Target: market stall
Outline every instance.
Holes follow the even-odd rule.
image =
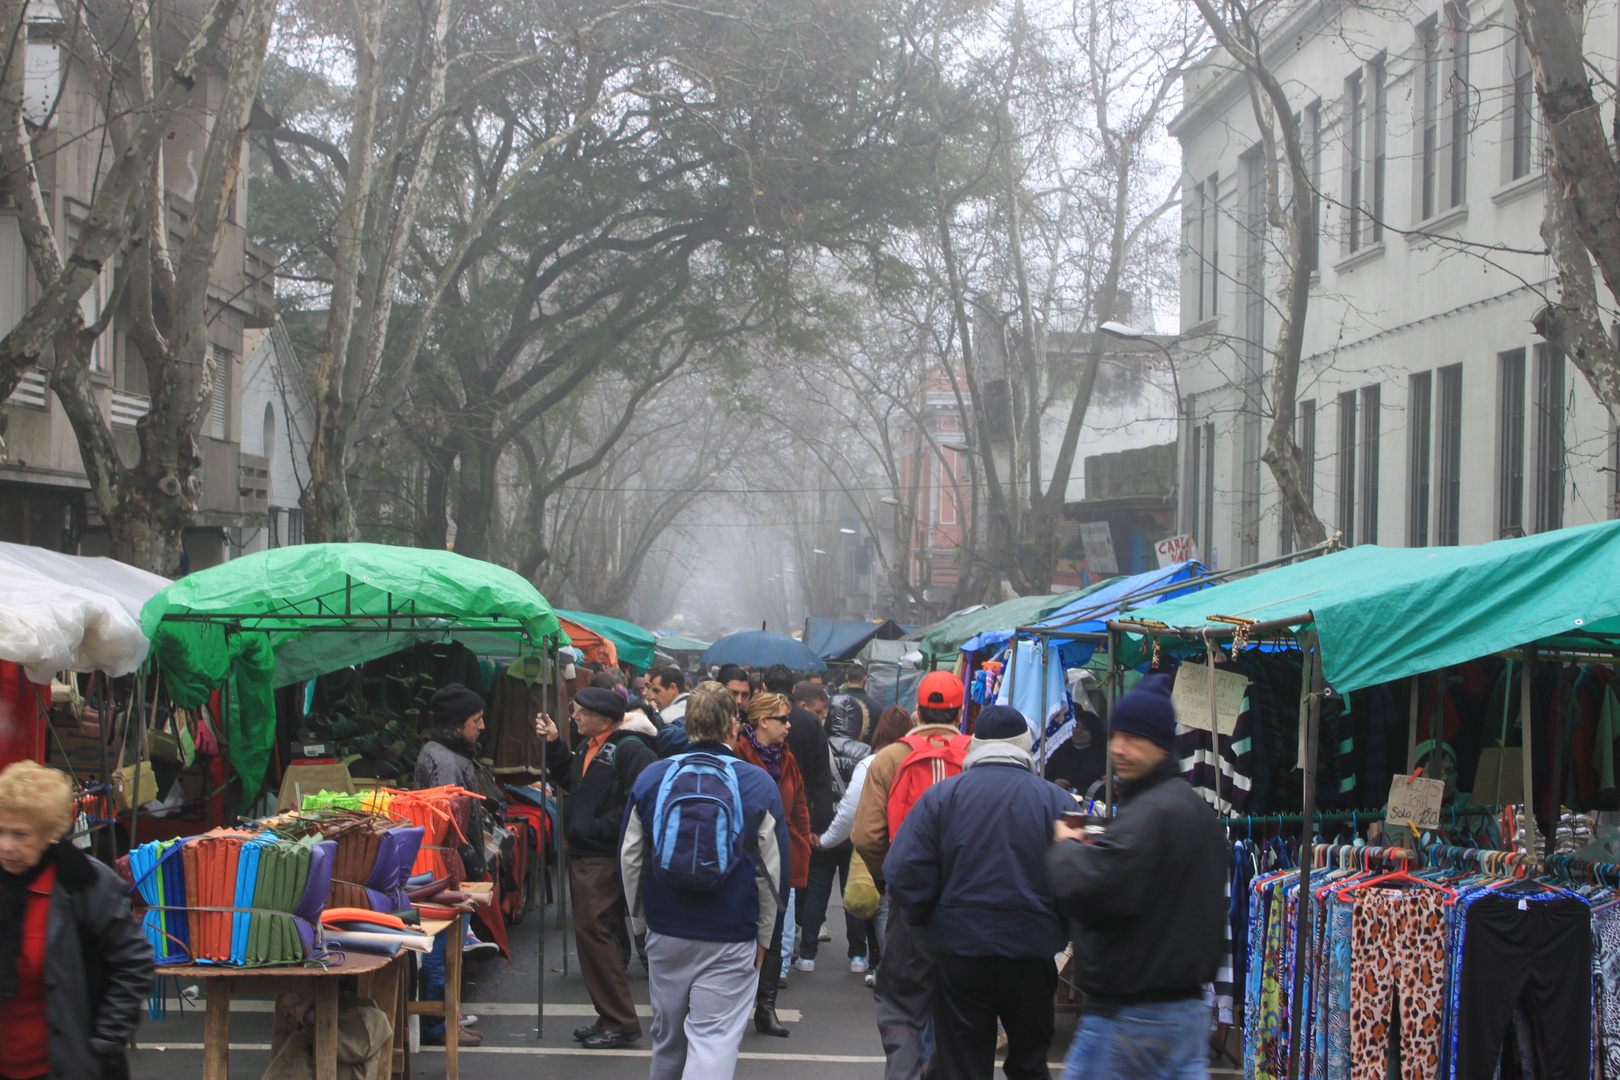
[[[544,771],[544,744],[531,733],[534,711],[565,713],[557,649],[569,639],[552,608],[530,583],[502,567],[441,551],[362,544],[332,544],[273,549],[194,574],[164,589],[144,606],[141,622],[151,638],[154,677],[180,707],[196,706],[222,686],[221,729],[244,808],[257,803],[261,790],[283,780],[279,753],[310,747],[341,770],[359,746],[396,771],[371,783],[390,804],[367,810],[389,816],[422,815],[439,825],[441,842],[424,846],[414,871],[444,869],[459,881],[459,869],[435,864],[436,852],[455,849],[468,828],[456,806],[505,796],[498,782],[479,792],[444,791],[432,806],[416,806],[428,793],[394,792],[429,721],[428,696],[449,682],[511,692],[512,707],[503,711],[498,696],[489,698],[487,738],[500,755],[506,734],[537,749],[536,776]],[[498,945],[505,938],[496,894],[478,912]],[[278,725],[278,689],[307,684],[281,711],[285,724]],[[306,787],[289,805],[306,807],[319,792]]]
[[[1121,662],[1175,673],[1181,731],[1175,751],[1186,778],[1226,815],[1233,841],[1234,893],[1249,901],[1231,927],[1234,982],[1216,990],[1223,1017],[1242,1030],[1245,1061],[1267,1075],[1332,1074],[1333,1009],[1363,1013],[1394,1036],[1401,1053],[1427,1052],[1413,1034],[1413,1001],[1393,1016],[1379,980],[1351,983],[1351,969],[1333,957],[1351,954],[1347,920],[1362,905],[1456,899],[1460,933],[1476,933],[1472,912],[1489,912],[1495,900],[1475,903],[1510,882],[1519,912],[1576,898],[1596,924],[1604,901],[1572,892],[1571,858],[1582,881],[1616,859],[1594,860],[1581,844],[1594,838],[1603,806],[1620,807],[1582,755],[1613,753],[1600,719],[1612,706],[1608,682],[1620,645],[1620,523],[1610,522],[1470,547],[1388,549],[1369,546],[1327,554],[1128,612],[1109,623]],[[1434,976],[1434,1000],[1420,1005],[1452,1030],[1480,1023],[1482,1004],[1459,944],[1425,936],[1422,917],[1390,928],[1389,949]],[[1607,946],[1587,936],[1581,961],[1566,973],[1528,956],[1540,979],[1586,984],[1585,964],[1608,964]],[[1493,1066],[1455,1046],[1439,1048],[1435,1076],[1489,1075]],[[1548,1018],[1533,1001],[1527,1019],[1491,1027],[1498,1053]],[[1352,847],[1366,826],[1395,831],[1395,841]],[[1620,1034],[1599,1024],[1597,1041],[1620,1052]],[[1348,834],[1341,844],[1318,841],[1322,831]],[[1394,866],[1387,883],[1367,870]],[[1287,1015],[1281,1029],[1266,1017]]]
[[[556,615],[569,627],[576,627],[600,640],[611,643],[614,651],[613,663],[627,665],[639,673],[654,666],[655,637],[651,632],[624,620],[590,613],[558,609]],[[586,649],[586,659],[595,659],[590,654],[591,650]]]

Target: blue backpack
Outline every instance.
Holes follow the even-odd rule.
[[[654,855],[653,875],[669,888],[685,891],[715,891],[742,859],[743,807],[736,776],[728,761],[711,753],[695,751],[671,757],[673,764],[662,777],[654,803],[651,842]]]

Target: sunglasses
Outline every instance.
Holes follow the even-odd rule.
[[[781,714],[783,715],[772,716],[765,719],[767,719],[778,722],[786,723],[790,722],[791,714]]]

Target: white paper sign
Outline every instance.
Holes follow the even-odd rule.
[[[1084,549],[1087,567],[1091,574],[1101,577],[1110,577],[1119,574],[1116,554],[1109,524],[1105,522],[1081,522],[1078,527]]]
[[[1186,726],[1206,730],[1210,729],[1209,669],[1204,665],[1184,661],[1178,668],[1172,692],[1172,701],[1178,722]],[[1242,675],[1217,669],[1215,674],[1215,709],[1218,734],[1231,735],[1242,709],[1249,679]]]
[[[1155,546],[1159,568],[1190,560],[1196,560],[1198,556],[1196,543],[1190,535],[1183,534],[1159,541]]]
[[[1395,775],[1392,780],[1385,817],[1387,823],[1405,826],[1409,820],[1421,830],[1431,830],[1439,827],[1445,789],[1445,781],[1423,777],[1412,778],[1406,775]]]

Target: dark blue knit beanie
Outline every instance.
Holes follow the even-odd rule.
[[[1172,679],[1167,674],[1152,674],[1145,677],[1113,706],[1109,719],[1110,731],[1125,732],[1148,739],[1167,751],[1172,749],[1175,733],[1176,720],[1171,698]]]

